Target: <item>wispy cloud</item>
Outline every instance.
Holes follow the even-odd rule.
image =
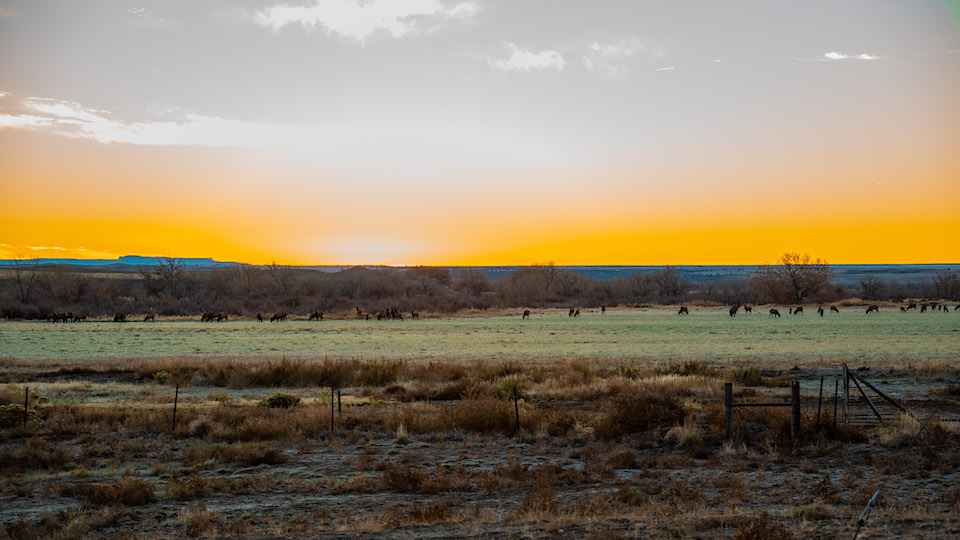
[[[499,70],[515,72],[550,71],[563,71],[565,67],[565,60],[560,52],[553,50],[544,50],[536,53],[520,47],[514,43],[506,42],[505,46],[511,54],[505,59],[496,59],[488,56],[487,59],[490,66]]]
[[[346,37],[362,43],[372,35],[379,33],[398,38],[417,33],[434,31],[448,23],[473,18],[480,9],[476,3],[466,1],[447,3],[436,0],[317,0],[309,6],[278,5],[257,12],[254,16],[254,22],[277,31],[289,25],[300,25],[310,30],[318,29],[328,34]]]
[[[167,109],[156,113],[148,120],[130,121],[117,118],[115,114],[69,101],[35,97],[17,100],[8,95],[0,103],[0,130],[30,131],[113,144],[253,148],[294,153],[336,166],[349,166],[365,171],[394,171],[398,168],[425,172],[443,170],[466,165],[540,162],[557,158],[553,148],[520,129],[505,135],[502,129],[484,126],[479,118],[466,114],[461,118],[427,120],[415,115],[386,119],[372,119],[332,124],[283,124],[253,120],[240,120]],[[423,128],[413,133],[409,126],[415,122]],[[371,162],[370,155],[377,155],[378,159]]]
[[[655,58],[665,56],[662,48],[637,36],[631,36],[615,41],[594,41],[587,45],[583,57],[584,67],[589,72],[596,72],[617,79],[625,77],[628,72],[630,60],[638,56],[644,56]]]
[[[670,66],[666,67],[660,68],[653,70],[657,72],[668,71],[676,69],[676,66]]]
[[[806,62],[846,61],[851,60],[871,61],[880,59],[881,57],[867,53],[863,53],[852,55],[837,51],[830,51],[820,56],[811,58],[803,58],[795,57],[796,60]]]
[[[14,14],[15,13],[11,10],[7,8],[0,6],[0,19],[8,18],[12,18]]]
[[[254,147],[267,145],[271,138],[298,129],[294,126],[287,126],[258,122],[246,122],[190,113],[176,114],[169,118],[143,122],[125,122],[114,119],[112,114],[106,111],[85,107],[75,102],[44,98],[31,97],[23,100],[21,110],[17,112],[0,111],[0,128],[38,130],[75,138],[91,139],[103,143],[124,143],[144,145],[180,145]]]

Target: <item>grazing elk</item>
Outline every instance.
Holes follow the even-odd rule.
[[[70,318],[69,314],[65,313],[54,313],[50,318],[53,323],[61,322],[66,324]]]
[[[144,317],[143,322],[154,321],[155,321],[155,314],[148,314]]]
[[[528,319],[531,315],[531,314],[530,310],[524,310],[522,315],[522,319]]]
[[[735,317],[738,311],[740,306],[739,305],[735,305],[729,309],[729,316],[731,317]]]
[[[258,322],[263,322],[264,318],[262,314],[259,311],[256,315],[256,318]]]
[[[318,310],[312,312],[309,317],[309,320],[315,320],[319,321],[323,319],[323,313]]]
[[[678,311],[678,315],[689,315],[688,307],[684,306],[680,306]]]
[[[905,313],[906,312],[906,308],[904,306],[900,306],[900,311]]]
[[[286,321],[288,315],[284,312],[277,312],[271,317],[270,322],[282,322]]]
[[[955,306],[954,311],[956,311],[960,310],[960,304],[959,304]]]
[[[769,311],[771,317],[775,317],[780,318],[781,316],[780,312],[776,309],[771,308]]]
[[[84,323],[87,319],[87,315],[84,313],[74,315],[73,322],[79,322],[83,321]]]
[[[840,313],[838,308],[835,306],[831,306],[830,309],[830,311],[835,312],[839,314]]]
[[[920,312],[922,313],[926,312],[927,308],[927,304],[922,304],[920,308]]]
[[[415,311],[411,311],[411,319],[419,319],[420,315],[419,313]]]
[[[915,303],[910,303],[906,308],[906,310],[915,309],[917,309],[917,304]]]
[[[216,314],[212,312],[204,312],[201,318],[201,322],[211,322],[215,319]]]
[[[355,306],[356,313],[358,318],[362,316],[362,312],[358,305],[356,308]]]
[[[873,312],[879,313],[879,309],[878,305],[870,305],[866,310],[865,314],[869,314]]]
[[[744,305],[746,306],[743,306],[744,311],[749,314],[752,313],[752,307],[748,305]]]
[[[824,317],[824,310],[822,306],[818,306],[817,312],[821,318]]]
[[[602,305],[601,306],[601,313],[602,315],[605,314],[606,310],[606,307]]]
[[[218,322],[223,322],[228,321],[228,315],[224,312],[217,312],[214,317],[217,323]]]
[[[575,312],[574,308],[570,308],[568,313],[568,317],[573,317]]]
[[[580,315],[580,308],[576,309],[573,315],[573,317],[579,317]]]
[[[114,317],[113,321],[116,322],[126,322],[126,319],[128,314],[124,312],[117,312]]]
[[[794,308],[793,309],[793,315],[803,314],[804,310],[802,306],[798,306]]]

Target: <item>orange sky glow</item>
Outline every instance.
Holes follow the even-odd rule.
[[[103,1],[65,6],[57,18],[38,3],[0,0],[5,14],[0,20],[0,257],[113,258],[124,255],[199,257],[258,264],[519,265],[550,261],[563,265],[763,264],[787,252],[807,253],[834,263],[960,263],[960,29],[941,2],[852,2],[832,7],[829,22],[814,4],[772,6],[765,2],[703,3],[702,20],[664,1],[605,9],[532,2],[524,6],[454,1],[389,4],[389,14],[365,19],[376,4],[340,3],[353,14],[350,25],[319,10],[310,21],[270,19],[270,11],[203,12],[216,7],[171,1],[131,13]],[[558,10],[548,25],[540,16],[544,9]],[[73,16],[93,26],[67,25]]]

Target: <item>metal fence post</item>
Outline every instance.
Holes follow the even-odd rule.
[[[799,438],[800,432],[801,411],[800,404],[800,384],[798,380],[793,380],[791,384],[791,439],[795,441]]]
[[[724,383],[724,401],[726,424],[726,437],[728,441],[732,441],[734,436],[733,419],[733,396],[732,383]]]

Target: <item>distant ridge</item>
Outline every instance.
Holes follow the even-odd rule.
[[[73,266],[103,266],[118,265],[141,266],[153,266],[166,259],[166,257],[152,257],[133,255],[128,255],[113,259],[71,259],[39,258],[39,265],[61,264]],[[180,262],[188,266],[207,267],[214,267],[232,265],[239,265],[243,263],[215,261],[211,258],[175,258]],[[15,261],[11,259],[0,259],[0,265],[12,265]]]
[[[948,264],[864,264],[830,265],[834,272],[834,282],[848,286],[858,286],[860,280],[868,276],[874,276],[889,281],[918,282],[931,279],[939,272],[960,270],[960,263]],[[145,267],[155,266],[166,258],[128,255],[113,259],[39,259],[39,265],[44,266],[60,264],[98,271],[133,272]],[[696,282],[747,279],[756,273],[758,265],[670,265],[684,278]],[[647,273],[668,267],[665,265],[576,265],[566,266],[556,265],[558,269],[575,272],[597,279],[615,279],[639,272]],[[302,265],[295,268],[332,273],[345,271],[354,272],[376,268],[391,270],[402,270],[407,267],[368,265]],[[219,261],[209,258],[176,258],[188,267],[198,270],[231,266],[245,266],[246,263]],[[524,266],[520,265],[504,266],[446,266],[452,270],[474,268],[482,270],[493,280],[503,279]],[[0,267],[13,265],[14,260],[0,260]]]

